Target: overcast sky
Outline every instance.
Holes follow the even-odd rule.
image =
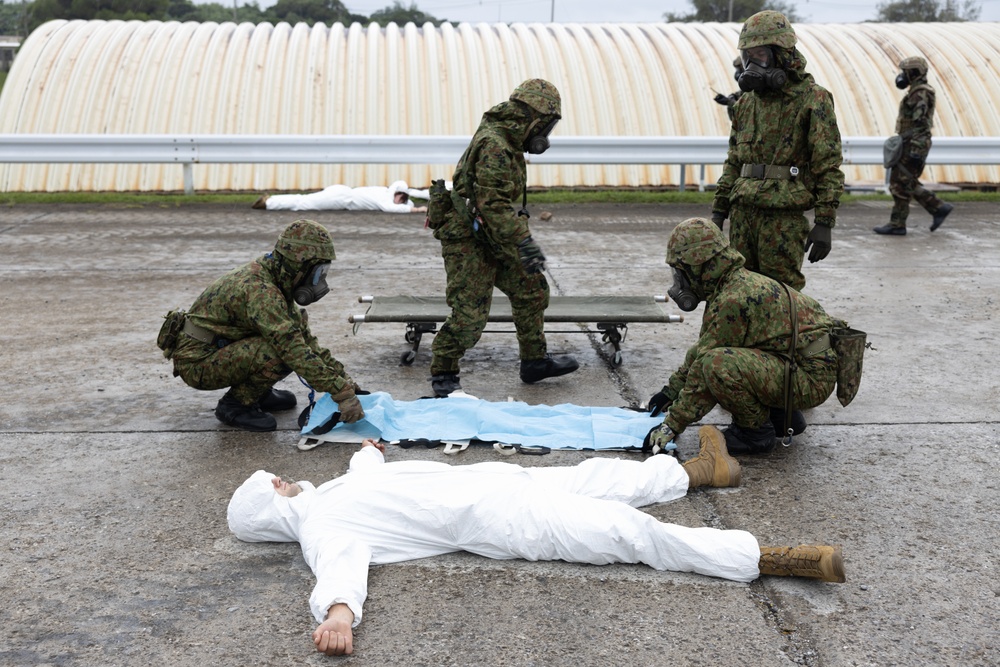
[[[592,23],[597,22],[652,22],[661,20],[664,13],[686,14],[692,11],[692,5],[685,0],[417,0],[415,4],[420,10],[439,18],[457,22],[549,22],[553,15],[556,22]],[[809,22],[821,23],[848,22],[859,22],[875,18],[875,6],[880,0],[799,0],[794,3],[797,13]],[[367,16],[378,10],[392,5],[394,0],[342,0],[350,11]],[[984,21],[1000,21],[1000,0],[982,0],[980,19]],[[272,6],[276,0],[258,0],[262,8]],[[232,0],[214,0],[228,6]],[[413,0],[400,0],[404,6],[409,6]],[[241,6],[244,0],[234,0]]]

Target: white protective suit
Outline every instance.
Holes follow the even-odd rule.
[[[267,210],[315,211],[328,210],[350,210],[355,211],[370,210],[397,213],[410,213],[414,206],[412,199],[403,204],[393,203],[396,192],[408,192],[408,187],[405,181],[397,181],[388,187],[375,186],[354,188],[344,185],[332,185],[318,192],[303,195],[299,194],[270,195],[265,202]]]
[[[289,499],[274,492],[271,472],[257,471],[234,494],[228,509],[229,528],[243,541],[299,541],[305,559],[318,579],[309,601],[316,620],[321,623],[332,605],[345,602],[354,614],[354,627],[361,621],[369,565],[398,562],[464,550],[495,559],[560,560],[589,564],[644,563],[658,570],[693,572],[744,582],[757,579],[760,550],[756,539],[746,531],[684,527],[660,522],[635,507],[682,498],[688,490],[688,474],[672,456],[653,456],[642,462],[594,457],[574,467],[523,467],[498,461],[460,466],[428,461],[385,463],[381,451],[367,445],[352,457],[348,473],[318,487],[299,481],[304,491]]]

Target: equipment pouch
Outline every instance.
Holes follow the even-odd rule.
[[[156,343],[158,348],[162,350],[165,358],[170,359],[173,354],[177,344],[177,337],[183,328],[185,320],[185,310],[172,310],[167,313],[158,335]]]
[[[429,226],[432,230],[436,230],[445,224],[449,213],[455,209],[452,201],[451,192],[446,189],[444,180],[437,180],[432,183],[430,190],[430,197],[428,205],[428,216]]]
[[[883,164],[886,169],[894,167],[899,163],[902,157],[905,140],[901,135],[895,135],[886,139],[883,148]]]
[[[854,398],[858,391],[862,377],[864,352],[868,345],[866,341],[867,334],[859,330],[848,328],[835,328],[830,332],[831,344],[838,357],[837,380],[837,397],[842,406],[846,407]]]

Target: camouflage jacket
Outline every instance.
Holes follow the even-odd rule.
[[[260,336],[273,348],[283,362],[302,377],[317,391],[335,394],[354,384],[342,365],[329,351],[321,346],[311,332],[301,311],[291,298],[292,279],[272,255],[266,255],[231,271],[219,278],[197,298],[187,313],[187,319],[219,337],[234,341]],[[215,349],[186,335],[180,335],[173,357],[175,362],[198,361],[210,355]]]
[[[807,210],[815,208],[816,223],[833,227],[840,197],[843,191],[844,175],[840,168],[842,161],[842,145],[832,97],[828,91],[813,82],[813,76],[804,72],[804,58],[796,51],[795,69],[789,72],[789,81],[780,91],[744,94],[733,107],[734,115],[727,157],[713,203],[713,212],[727,216],[732,206],[754,206],[764,208]],[[741,169],[743,164],[759,164],[797,167],[800,173],[792,180],[741,178]]]
[[[687,352],[683,364],[669,378],[667,395],[673,400],[664,421],[677,434],[709,412],[713,406],[701,404],[686,386],[689,370],[697,366],[708,351],[724,347],[749,348],[776,354],[787,354],[791,341],[791,316],[785,289],[776,281],[743,268],[742,256],[733,249],[727,249],[718,265],[717,276],[709,287],[699,339]],[[801,350],[835,327],[845,324],[828,316],[820,304],[810,297],[790,289],[796,305],[798,326],[797,349]]]
[[[479,127],[459,161],[453,177],[455,191],[473,203],[492,245],[500,247],[516,256],[516,246],[531,234],[526,218],[517,215],[526,185],[526,165],[521,145],[530,120],[513,103],[503,102],[485,113]],[[469,182],[473,191],[469,192]]]
[[[914,154],[921,154],[924,158],[931,148],[931,130],[933,126],[933,119],[936,103],[936,95],[934,89],[927,84],[926,78],[922,78],[913,81],[900,103],[895,130],[897,134],[909,133],[907,145],[903,152]]]

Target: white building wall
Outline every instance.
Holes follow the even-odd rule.
[[[24,42],[0,97],[0,133],[393,134],[472,135],[485,109],[505,99],[524,78],[541,77],[552,81],[563,94],[563,119],[555,133],[565,135],[728,136],[729,124],[724,108],[712,102],[715,91],[727,93],[737,89],[731,73],[740,24],[497,24],[349,26],[97,21],[52,21],[41,26]],[[1000,61],[1000,23],[912,24],[797,24],[800,47],[817,82],[832,91],[843,136],[887,136],[892,134],[901,92],[892,85],[900,58],[922,54],[931,64],[930,82],[939,92],[935,136],[1000,136],[1000,121],[992,102],[1000,98],[1000,82],[993,64]],[[194,165],[196,190],[291,191],[316,189],[334,183],[381,186],[401,178],[417,188],[452,173],[447,165]],[[184,189],[178,165],[55,165],[0,165],[0,191],[175,191]],[[548,165],[529,168],[530,186],[653,186],[678,184],[682,176],[677,165]],[[929,166],[924,176],[929,182],[1000,183],[1000,169],[994,166]],[[880,167],[844,167],[848,181],[880,181],[885,175]],[[686,171],[686,182],[698,180],[697,165]],[[720,176],[719,165],[706,172],[710,183]]]

